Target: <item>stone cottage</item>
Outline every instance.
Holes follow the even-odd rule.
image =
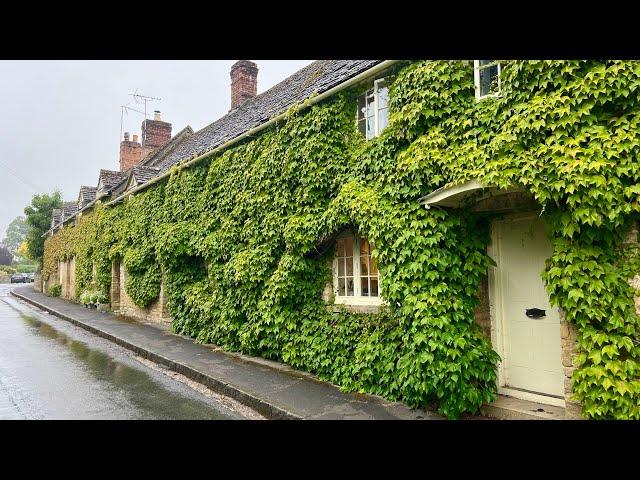
[[[561,217],[565,229],[583,212],[571,206],[579,186],[563,185],[555,189],[570,200],[552,202],[544,184],[531,181],[526,161],[516,162],[502,145],[512,145],[513,152],[561,151],[566,140],[553,140],[564,127],[582,122],[580,113],[598,101],[571,106],[589,95],[571,97],[562,88],[579,90],[602,75],[639,75],[629,66],[552,63],[542,66],[484,60],[428,63],[369,60],[316,61],[258,96],[256,63],[239,60],[231,69],[231,110],[225,115],[196,133],[188,126],[172,137],[172,124],[160,120],[160,113],[142,123],[142,142],[126,133],[120,147],[120,171],[100,170],[96,187],[81,187],[77,202],[68,202],[52,216],[51,239],[97,208],[119,209],[138,196],[164,187],[165,206],[177,183],[213,158],[231,159],[233,153],[288,168],[288,161],[315,141],[335,145],[316,161],[307,155],[292,163],[300,170],[287,177],[301,195],[288,201],[291,206],[318,192],[304,186],[304,175],[319,175],[329,203],[317,224],[313,204],[288,216],[286,224],[274,220],[275,238],[256,288],[266,290],[291,273],[277,275],[287,260],[329,272],[319,296],[329,307],[327,313],[316,309],[313,298],[291,300],[311,318],[352,314],[363,319],[390,311],[401,316],[398,325],[405,325],[427,313],[415,334],[388,344],[393,352],[407,351],[384,368],[413,372],[399,385],[402,374],[379,373],[377,379],[357,379],[356,387],[419,404],[429,397],[447,405],[449,392],[487,392],[493,381],[470,380],[465,369],[451,371],[441,380],[431,382],[438,354],[465,355],[484,341],[500,356],[495,373],[495,388],[500,396],[546,405],[568,417],[580,417],[582,406],[574,398],[573,378],[579,366],[590,376],[589,350],[579,362],[577,325],[585,325],[605,310],[582,310],[571,298],[586,298],[588,286],[575,287],[566,301],[561,287],[553,287],[560,301],[551,299],[549,283],[570,270],[561,270],[559,248],[571,248],[571,239],[563,244],[550,221]],[[259,324],[262,313],[288,319],[285,302],[275,293],[248,302],[229,293],[232,284],[253,292],[239,265],[249,270],[260,261],[261,247],[238,233],[259,219],[264,230],[269,229],[268,211],[258,213],[258,205],[269,205],[274,180],[254,180],[274,173],[249,166],[237,182],[247,182],[220,216],[206,217],[212,209],[222,208],[226,190],[216,187],[216,172],[233,175],[235,171],[214,163],[193,182],[193,197],[172,198],[180,207],[168,206],[152,222],[157,232],[172,232],[154,244],[111,255],[109,292],[112,310],[127,316],[168,325],[178,314],[197,324],[201,315],[221,315],[202,306],[209,300],[237,324],[243,335],[222,334],[209,321],[210,337],[200,337],[200,330],[182,330],[209,341],[232,337],[229,346],[275,357],[320,373],[323,367],[296,350],[302,323],[285,334],[287,341],[272,351],[268,333],[257,333],[246,325]],[[40,288],[60,282],[64,298],[77,299],[76,258],[50,255],[59,259]],[[287,125],[310,112],[319,112],[317,123],[298,127],[305,141],[298,148],[263,157]],[[365,186],[353,193],[349,182],[332,187],[330,176],[344,175],[330,158],[342,156],[347,148],[359,158],[348,167],[361,183],[370,182],[385,193],[371,201]],[[401,204],[406,220],[402,235],[358,212],[357,199],[363,210]],[[627,239],[618,245],[637,244],[636,210],[625,212],[625,218],[608,230]],[[638,378],[611,380],[630,412],[636,412]],[[426,247],[422,252],[410,249],[412,230],[431,243],[433,252],[445,252],[451,264],[438,266]],[[461,242],[474,241],[472,226],[487,245],[458,252],[455,241],[448,245],[444,227],[450,222]],[[620,345],[627,345],[638,325],[626,302]],[[335,132],[329,128],[331,114],[320,117],[326,104],[351,113]],[[143,306],[131,297],[133,285],[154,284],[153,300]],[[216,251],[225,234],[236,235],[244,250],[233,253]],[[606,395],[583,393],[590,416],[597,417]],[[609,356],[612,372],[636,355],[632,343],[624,353]],[[339,365],[328,358],[325,377],[348,385],[355,373],[332,377]],[[619,174],[626,186],[624,203],[633,204],[636,186],[624,171]],[[181,285],[178,270],[192,261],[194,280]],[[162,250],[175,239],[188,254],[171,256]],[[548,72],[556,72],[568,86],[557,87],[545,78]],[[468,269],[469,288],[452,288],[466,280],[454,269]],[[375,158],[388,158],[389,170],[381,174]],[[470,304],[475,327],[466,326],[463,319]],[[443,408],[451,417],[474,406]],[[586,220],[584,228],[608,224],[606,220]],[[572,170],[559,162],[557,169],[569,180]],[[531,159],[531,165],[547,173],[548,164]],[[482,402],[480,394],[469,393],[469,405]],[[360,350],[343,347],[354,363]],[[592,116],[609,116],[607,103]],[[557,104],[559,113],[554,117],[543,109]],[[611,123],[626,113],[616,105]],[[535,114],[515,126],[515,120],[535,110]],[[468,160],[456,165],[457,158],[468,150]],[[613,93],[609,103],[624,105]],[[479,378],[493,378],[490,367]],[[576,148],[588,148],[586,136]],[[436,326],[461,321],[457,327]],[[474,353],[470,356],[489,358],[487,353]],[[366,327],[387,334],[384,327]],[[255,343],[241,343],[255,334]],[[140,271],[127,271],[126,262]],[[395,246],[380,243],[387,237]]]

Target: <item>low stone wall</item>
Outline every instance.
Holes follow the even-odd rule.
[[[43,291],[43,284],[42,275],[40,272],[36,272],[34,277],[34,281],[33,285],[35,290],[41,292]]]
[[[49,277],[43,280],[43,293],[47,294],[51,286],[57,283],[59,283],[59,264],[57,265],[55,269],[49,276]]]
[[[0,284],[5,283],[10,283],[10,275],[8,275],[0,274]]]

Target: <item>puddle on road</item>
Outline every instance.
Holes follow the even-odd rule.
[[[125,394],[141,419],[230,419],[232,415],[228,416],[206,403],[171,390],[152,378],[144,371],[128,366],[106,354],[68,336],[49,325],[19,311],[20,316],[35,334],[55,341],[68,349],[79,363],[85,366],[87,371],[99,382],[105,383]]]

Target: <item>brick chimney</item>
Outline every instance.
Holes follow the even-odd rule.
[[[257,95],[257,81],[258,69],[256,63],[246,60],[240,60],[233,65],[230,72],[231,80],[231,110],[236,109],[247,100]]]
[[[129,141],[129,132],[124,132],[124,139],[120,144],[120,172],[124,171],[138,164],[142,157],[142,151],[143,153],[142,145],[138,141],[138,136],[133,134],[133,140]]]
[[[147,153],[167,143],[171,138],[172,124],[161,120],[160,111],[156,110],[154,113],[154,120],[144,120],[142,123],[142,145]]]

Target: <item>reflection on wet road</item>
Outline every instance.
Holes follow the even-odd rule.
[[[0,419],[224,419],[241,418],[238,414],[182,384],[137,362],[122,348],[54,317],[31,310],[9,295],[10,285],[2,284],[0,288]]]

